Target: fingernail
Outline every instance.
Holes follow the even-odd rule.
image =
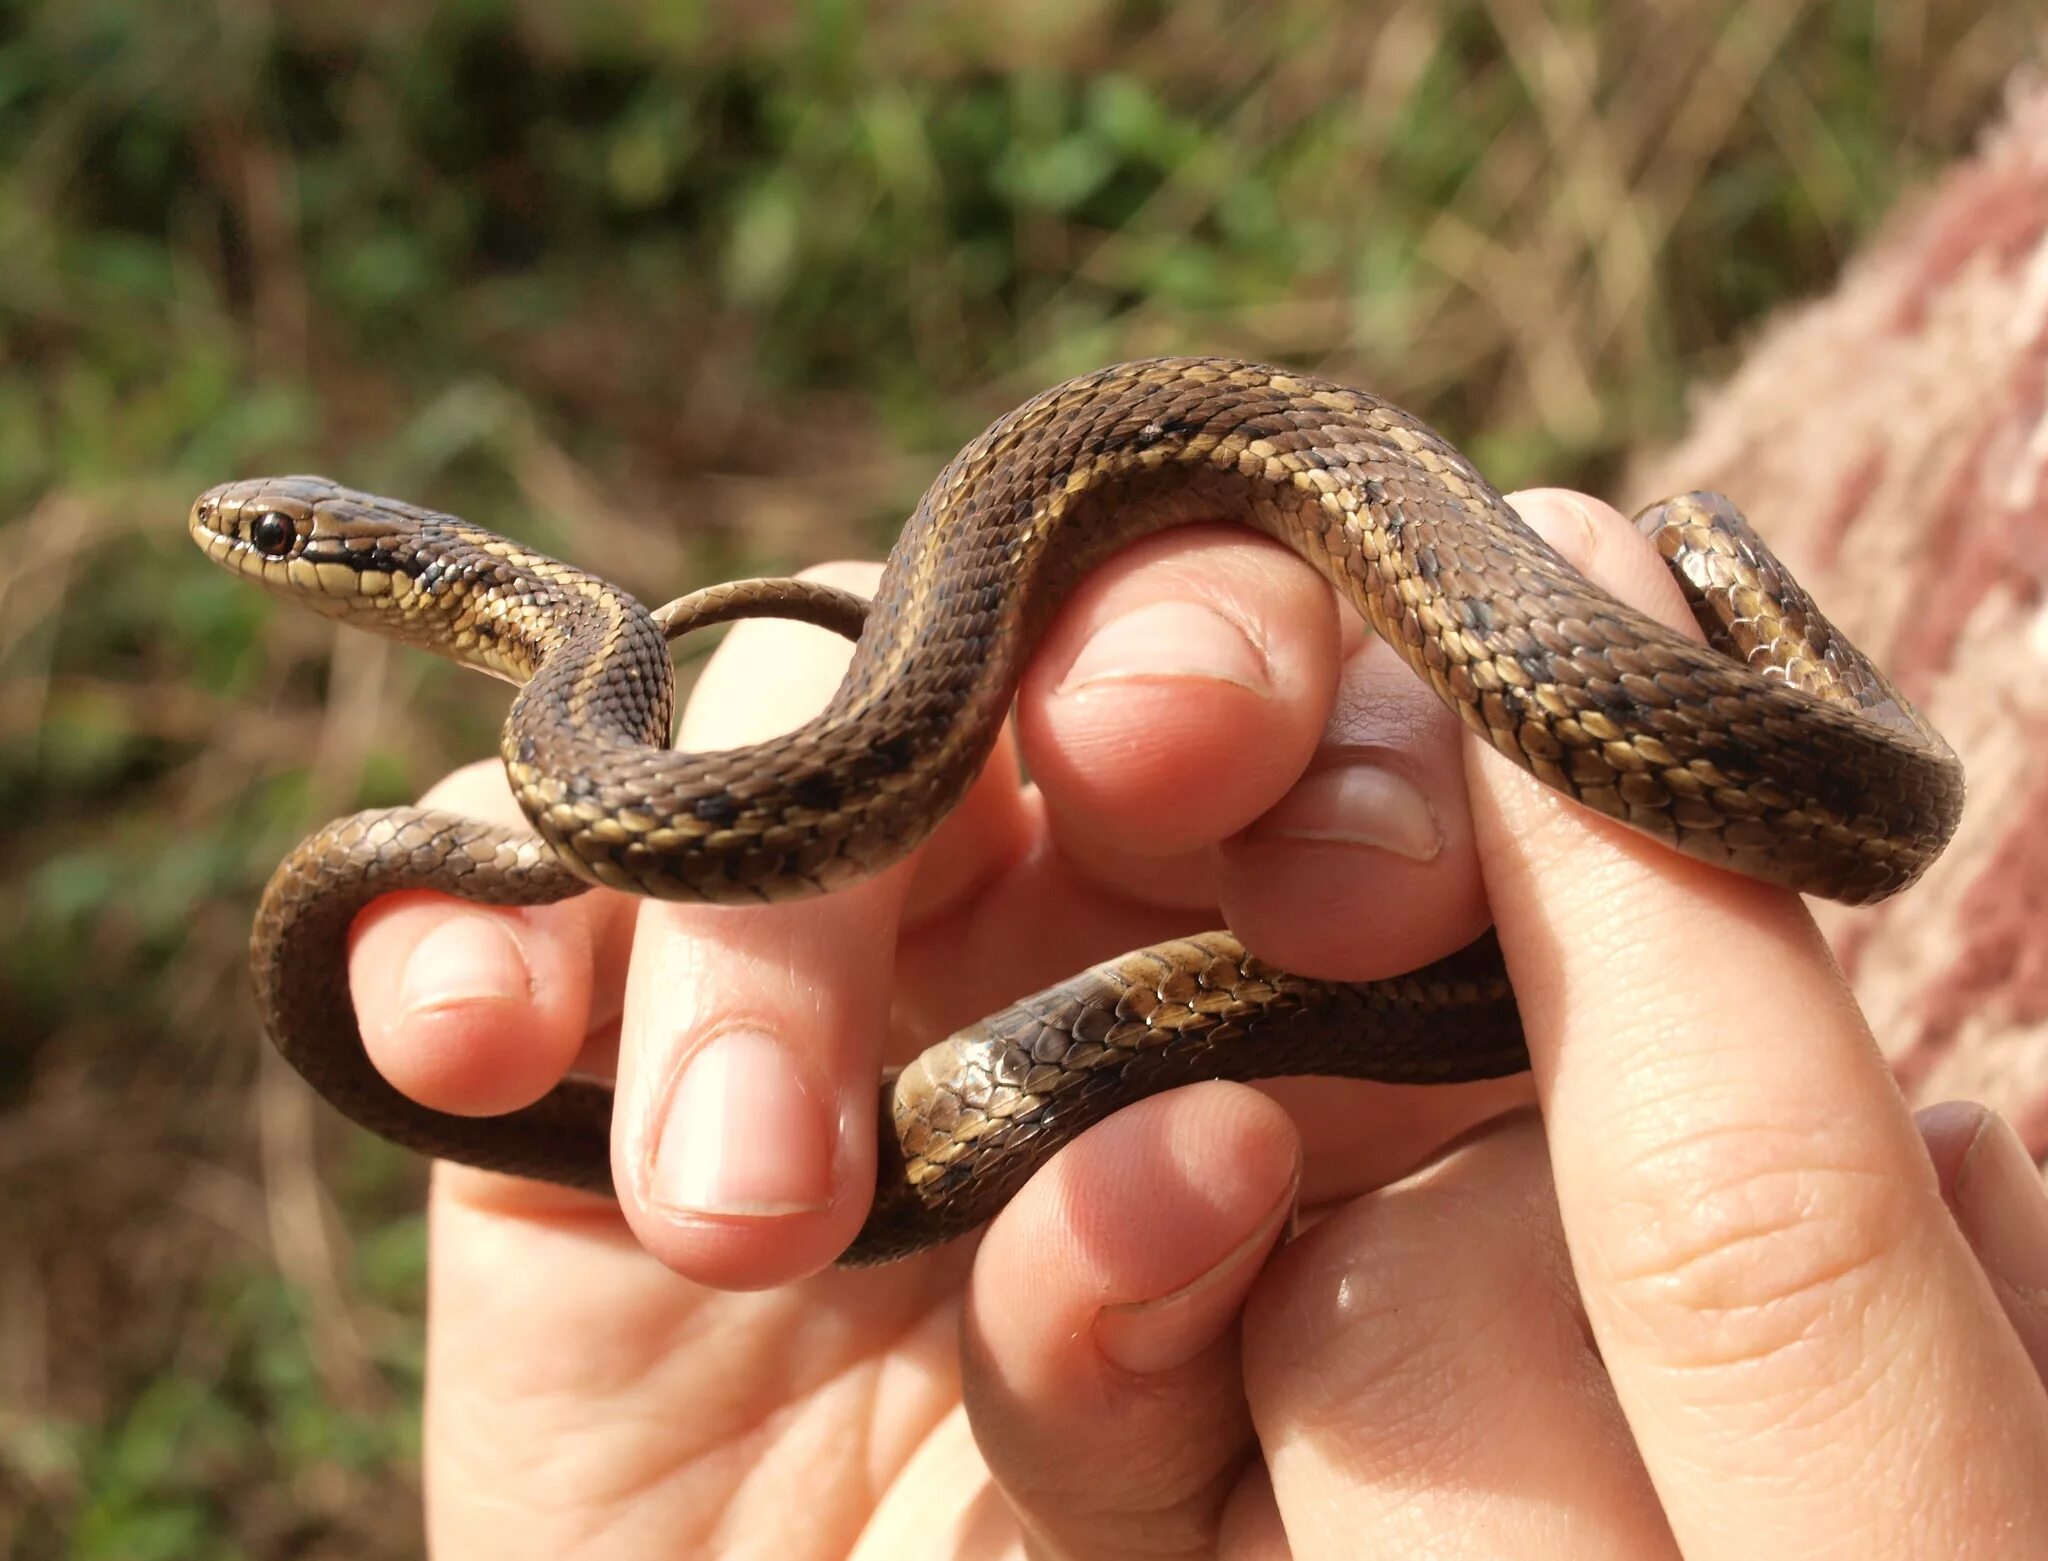
[[[1513,502],[1517,512],[1526,523],[1575,566],[1583,567],[1593,556],[1597,548],[1599,532],[1592,515],[1578,499],[1565,489],[1531,489],[1516,495]]]
[[[821,1105],[803,1086],[794,1059],[780,1043],[758,1031],[736,1030],[718,1034],[694,1052],[670,1097],[657,1138],[648,1196],[654,1205],[689,1215],[764,1217],[816,1211],[830,1203],[834,1127]]]
[[[401,1002],[408,1015],[475,1002],[523,1000],[531,993],[531,976],[521,948],[509,927],[497,916],[461,913],[439,923],[419,941],[407,958],[400,989]]]
[[[1135,1375],[1158,1373],[1188,1363],[1212,1345],[1232,1323],[1275,1240],[1294,1218],[1297,1191],[1294,1187],[1252,1234],[1203,1274],[1161,1297],[1105,1306],[1097,1315],[1092,1329],[1098,1349],[1115,1365]]]
[[[1371,847],[1417,861],[1432,861],[1442,848],[1442,835],[1432,806],[1418,787],[1391,769],[1363,760],[1324,767],[1307,775],[1251,828],[1248,838],[1297,840]]]
[[[2037,1303],[2048,1302],[2048,1191],[2030,1154],[2011,1126],[1995,1112],[1988,1112],[1957,1173],[1954,1197],[1958,1223],[1987,1271]]]
[[[1132,610],[1104,625],[1088,639],[1060,685],[1061,694],[1115,680],[1176,677],[1205,678],[1240,686],[1263,696],[1271,693],[1270,672],[1265,655],[1240,624],[1201,604],[1185,601],[1157,601]]]

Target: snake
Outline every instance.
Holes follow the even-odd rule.
[[[388,1084],[365,1055],[347,985],[346,944],[354,917],[380,895],[426,888],[491,906],[544,904],[599,886],[662,899],[750,905],[832,893],[911,853],[962,796],[996,743],[1032,649],[1082,579],[1116,549],[1183,522],[1234,520],[1280,541],[1313,566],[1480,740],[1565,796],[1699,861],[1802,893],[1867,904],[1911,884],[1943,848],[1961,818],[1964,776],[1955,754],[1880,671],[1835,630],[1727,498],[1703,491],[1660,502],[1635,517],[1686,593],[1705,644],[1598,590],[1531,530],[1466,457],[1418,418],[1371,394],[1306,374],[1224,358],[1160,358],[1109,367],[1045,390],[995,422],[945,466],[902,529],[871,600],[803,580],[732,581],[650,611],[617,586],[455,517],[303,475],[239,480],[209,489],[189,510],[190,535],[217,564],[323,615],[431,650],[516,684],[500,750],[526,829],[411,806],[363,811],[327,824],[291,851],[264,888],[250,943],[257,1008],[274,1045],[321,1095],[362,1126],[428,1155],[613,1196],[610,1083],[572,1073],[531,1106],[481,1119],[428,1110]],[[981,1225],[1062,1143],[1132,1100],[1199,1079],[1317,1075],[1446,1085],[1523,1071],[1530,1063],[1499,943],[1491,934],[1415,972],[1364,984],[1308,979],[1274,967],[1219,930],[1111,959],[938,1041],[880,1083],[874,1201],[841,1264],[872,1264],[921,1252]],[[842,681],[822,713],[781,737],[721,752],[675,751],[672,640],[700,626],[760,615],[801,617],[857,640]]]

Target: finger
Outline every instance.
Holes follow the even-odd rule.
[[[640,1242],[678,1273],[722,1288],[748,1288],[792,1279],[822,1268],[850,1240],[871,1197],[874,1099],[896,921],[906,881],[900,868],[830,897],[780,906],[740,907],[647,903],[638,920],[622,1020],[613,1158],[622,1207]],[[738,624],[707,664],[683,713],[678,746],[694,751],[739,747],[789,730],[821,709],[841,679],[852,647],[825,631],[787,621]],[[812,577],[857,590],[872,589],[873,570],[855,565],[812,571]]]
[[[1251,946],[1286,969],[1331,979],[1370,980],[1413,969],[1470,943],[1490,922],[1466,805],[1461,729],[1454,715],[1384,642],[1370,636],[1345,661],[1336,705],[1310,768],[1277,804],[1219,851],[1219,897],[1229,926]]]
[[[1233,1491],[1253,1454],[1239,1374],[1235,1321],[1243,1297],[1288,1219],[1299,1162],[1294,1134],[1284,1114],[1253,1090],[1211,1083],[1142,1102],[1083,1135],[1047,1164],[991,1226],[977,1257],[968,1294],[962,1389],[978,1444],[1039,1553],[1067,1557],[1212,1553]]]
[[[2007,1317],[2031,1358],[2037,1375],[2048,1381],[2048,1190],[2044,1190],[2041,1171],[2012,1127],[1997,1113],[1971,1102],[1950,1102],[1923,1109],[1915,1118],[1930,1152],[1941,1193],[1990,1280]]]
[[[876,1093],[894,986],[897,930],[917,858],[865,882],[822,898],[761,908],[648,903],[638,918],[621,1031],[613,1164],[624,1210],[642,1244],[677,1271],[716,1287],[748,1289],[814,1273],[838,1255],[855,1234],[872,1200]],[[842,678],[852,648],[838,637],[795,623],[763,622],[738,625],[706,668],[683,716],[680,745],[697,750],[741,746],[790,729],[822,708]],[[971,881],[981,873],[976,838],[999,855],[1012,831],[1004,819],[1017,805],[1015,775],[999,766],[984,775],[933,844],[937,882]],[[854,591],[873,588],[873,566],[848,564],[810,572]]]
[[[1287,550],[1240,527],[1190,527],[1149,538],[1124,551],[1087,577],[1048,632],[1019,692],[1019,732],[1028,765],[1045,795],[1054,829],[1075,859],[1113,864],[1154,863],[1193,853],[1251,824],[1292,784],[1312,756],[1334,697],[1340,629],[1333,597],[1320,578]],[[1162,903],[1207,906],[1215,898],[1205,883],[1152,884]]]
[[[1540,1124],[1527,1114],[1478,1135],[1408,1181],[1360,1198],[1278,1253],[1255,1288],[1244,1322],[1244,1381],[1277,1501],[1297,1561],[1343,1556],[1515,1557],[1520,1561],[1643,1558],[1675,1554],[1647,1474],[1627,1444],[1626,1429],[1580,1311],[1548,1176]]]
[[[433,892],[385,896],[360,915],[351,940],[350,976],[363,1041],[372,1061],[393,1085],[423,1105],[461,1115],[493,1116],[534,1102],[572,1068],[609,1074],[614,1065],[633,921],[639,902],[628,896],[595,891],[568,901],[528,908],[481,906]],[[989,764],[989,784],[978,785],[948,819],[919,864],[916,895],[952,899],[1017,851],[1023,816],[1017,804],[1014,747],[1007,737]],[[436,783],[419,805],[527,828],[497,760],[468,764]],[[862,565],[845,576],[854,585],[872,585],[872,572]]]
[[[550,905],[525,908],[477,906],[436,893],[385,896],[359,916],[350,948],[350,977],[363,1043],[376,1067],[403,1093],[434,1109],[467,1115],[491,1115],[532,1103],[562,1078],[591,1037],[616,1019],[624,961],[614,956],[598,971],[597,950],[623,947],[618,932],[631,910],[618,896],[597,893]],[[425,795],[422,805],[523,826],[499,765],[473,764],[448,776]]]
[[[928,1043],[1114,953],[1206,929],[1221,916],[1159,910],[1103,889],[1085,879],[1045,835],[1035,848],[937,929],[905,941],[898,953],[897,1027]],[[1271,1078],[1258,1086],[1293,1115],[1307,1151],[1301,1191],[1304,1206],[1313,1207],[1384,1183],[1413,1169],[1451,1137],[1534,1096],[1524,1075],[1465,1086],[1392,1086],[1326,1078]],[[1422,957],[1434,957],[1469,942],[1478,929],[1459,926],[1455,911],[1424,914],[1410,905],[1374,906],[1352,919],[1350,931],[1371,957],[1385,957],[1370,945],[1390,927],[1415,940],[1441,940]]]
[[[1293,1552],[1269,1477],[1261,1464],[1248,1469],[1225,1507],[1219,1530],[1216,1554],[1231,1561],[1292,1561]]]
[[[1360,979],[1407,969],[1469,941],[1486,920],[1467,832],[1456,719],[1334,597],[1319,575],[1286,548],[1241,528],[1181,529],[1131,548],[1091,577],[1056,621],[1019,694],[1019,734],[1063,868],[1075,878],[1139,904],[1202,912],[1220,903],[1233,927],[1274,961],[1309,974]],[[1070,885],[1041,870],[1037,891],[1065,896]],[[1373,914],[1393,903],[1404,908],[1399,918]]]
[[[1289,969],[1358,980],[1408,970],[1469,943],[1488,922],[1464,797],[1462,744],[1456,719],[1301,559],[1240,527],[1178,529],[1118,555],[1086,582],[1052,628],[1019,694],[1019,728],[1037,784],[1010,819],[1026,839],[987,879],[900,948],[899,1028],[929,1040],[1114,953],[1226,922],[1263,956]],[[1265,1085],[1294,1112],[1310,1150],[1303,1195],[1312,1202],[1348,1195],[1407,1171],[1450,1136],[1529,1095],[1526,1080],[1454,1090],[1399,1090],[1318,1080]],[[1345,647],[1331,707],[1332,653]]]
[[[2048,1553],[2048,1398],[1941,1199],[1917,1133],[1825,947],[1796,897],[1694,863],[1557,798],[1476,744],[1469,770],[1483,868],[1542,1092],[1562,1213],[1592,1326],[1683,1553],[1700,1561],[1755,1554],[1760,1534],[1778,1555]],[[1517,501],[1527,518],[1612,590],[1633,594],[1614,561],[1646,569],[1634,532],[1613,513],[1538,495]]]

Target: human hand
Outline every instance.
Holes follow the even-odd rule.
[[[1062,1554],[1117,1553],[1141,1545],[1277,1553],[1280,1537],[1345,1553],[1417,1516],[1429,1527],[1394,1550],[1490,1533],[1480,1497],[1540,1507],[1569,1555],[1587,1536],[1670,1541],[1611,1387],[1583,1347],[1530,1128],[1508,1128],[1310,1233],[1258,1283],[1240,1364],[1232,1321],[1284,1219],[1297,1167],[1292,1127],[1256,1093],[1215,1085],[1135,1107],[1072,1147],[996,1223],[966,1280],[964,1377],[952,1347],[967,1257],[956,1252],[878,1274],[827,1274],[764,1297],[699,1292],[645,1261],[605,1205],[444,1167],[437,1179],[428,1457],[434,1533],[445,1546],[557,1550],[602,1533],[608,1555],[686,1544],[843,1552],[860,1536],[880,1554],[1034,1538]],[[440,1003],[399,1021],[397,994],[357,984],[367,1035],[392,1076],[433,1104],[500,1110],[546,1088],[595,1016],[620,1019],[624,1212],[647,1245],[680,1271],[723,1284],[764,1284],[808,1268],[858,1221],[876,1016],[886,1001],[903,1033],[925,1038],[1096,956],[1218,918],[1155,887],[1187,882],[1281,964],[1359,977],[1413,964],[1465,941],[1477,919],[1453,731],[1382,649],[1352,657],[1331,736],[1420,786],[1443,837],[1427,865],[1357,844],[1228,838],[1283,790],[1316,736],[1336,655],[1322,587],[1248,537],[1168,538],[1102,574],[1046,647],[1020,702],[1020,726],[1044,796],[1018,793],[1000,761],[914,869],[827,901],[757,913],[643,908],[631,982],[620,995],[628,904],[601,897],[510,917],[529,975],[508,998]],[[822,1209],[755,1184],[753,1212],[669,1216],[653,1205],[633,1110],[652,1111],[677,1060],[736,1012],[794,1042],[821,1098],[839,1103]],[[1307,1109],[1304,1199],[1313,1206],[1389,1179],[1507,1091],[1392,1092],[1321,1083],[1284,1092]],[[1191,588],[1262,631],[1263,697],[1232,678],[1163,678],[1157,669],[1057,693],[1078,643],[1137,602],[1151,618],[1149,644],[1172,643]],[[713,679],[693,708],[692,745],[745,741],[805,713],[798,698],[765,712],[757,692],[727,700]],[[1295,808],[1388,824],[1386,785],[1321,772],[1290,795]],[[480,913],[417,905],[386,910],[364,930],[357,957],[400,954],[422,928]],[[1486,1351],[1505,1292],[1545,1361],[1526,1373]],[[1442,1438],[1412,1437],[1383,1415],[1401,1383],[1442,1412]],[[781,634],[743,649],[749,671],[830,667]],[[1467,1218],[1402,1227],[1399,1213],[1447,1197]],[[1499,779],[1478,764],[1481,822],[1500,835]],[[1446,1453],[1503,1450],[1497,1488]],[[1653,847],[1608,841],[1647,876],[1674,870]],[[747,1142],[731,1145],[749,1176],[788,1165]],[[777,1071],[726,1068],[729,1088],[772,1087]],[[1516,1421],[1525,1434],[1493,1436],[1503,1405],[1551,1411]],[[1720,990],[1718,959],[1694,939],[1688,965]],[[1164,841],[1192,861],[1136,856],[1129,839]],[[473,771],[441,803],[483,809]],[[1577,1034],[1581,1015],[1560,1003],[1544,1025]],[[1543,902],[1507,878],[1516,905],[1541,922]],[[1417,1502],[1415,1484],[1474,1498]],[[1510,870],[1518,850],[1494,849],[1492,879]],[[1384,904],[1402,905],[1400,926],[1372,926]],[[1562,810],[1556,830],[1602,830]],[[1528,1307],[1531,1271],[1551,1280]],[[1191,796],[1185,773],[1216,778]]]
[[[1200,1549],[1220,1532],[1250,1444],[1231,1321],[1295,1204],[1337,1201],[1410,1168],[1457,1131],[1527,1094],[1526,1080],[1467,1090],[1397,1090],[1300,1080],[1277,1088],[1301,1125],[1259,1093],[1220,1084],[1141,1104],[1085,1137],[1019,1195],[985,1240],[875,1273],[818,1273],[856,1229],[868,1201],[879,1066],[1097,958],[1226,920],[1276,961],[1311,973],[1366,978],[1408,969],[1466,943],[1485,923],[1454,721],[1296,558],[1239,528],[1180,531],[1133,549],[1096,574],[1054,628],[1020,693],[1015,736],[915,863],[827,899],[754,911],[650,904],[601,893],[525,912],[398,897],[362,918],[351,969],[366,1044],[401,1089],[440,1109],[499,1112],[537,1097],[574,1062],[618,1069],[617,1205],[443,1165],[433,1183],[427,1448],[430,1532],[446,1553],[632,1554],[756,1548],[781,1554],[944,1552],[949,1537],[1122,1549],[1171,1534]],[[793,625],[743,625],[707,671],[684,719],[685,747],[746,743],[795,723],[824,701],[846,659],[841,643]],[[435,789],[433,805],[514,819],[496,766],[474,766]],[[1018,788],[1019,745],[1038,786]]]
[[[1504,761],[1477,749],[1468,770],[1485,883],[1529,1038],[1542,1115],[1520,1115],[1479,1134],[1420,1175],[1356,1201],[1275,1256],[1244,1316],[1244,1384],[1292,1553],[1499,1557],[2041,1557],[2048,1547],[2048,1196],[2015,1133],[1980,1107],[1942,1105],[1911,1119],[1825,946],[1796,898],[1677,857],[1546,792]],[[1552,542],[1609,589],[1679,626],[1686,615],[1661,567],[1610,509],[1524,506]]]

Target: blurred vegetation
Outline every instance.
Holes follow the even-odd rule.
[[[2033,2],[1453,0],[1022,4],[798,0],[758,5],[464,1],[438,6],[0,0],[0,818],[0,1552],[92,1558],[414,1554],[422,1264],[415,1166],[319,1112],[258,1046],[242,969],[246,919],[266,870],[321,816],[412,795],[453,762],[487,752],[502,703],[479,683],[270,606],[196,558],[179,523],[193,493],[227,476],[310,468],[454,509],[607,572],[654,601],[723,575],[879,550],[944,457],[990,417],[1062,374],[1151,351],[1214,351],[1285,360],[1373,386],[1435,419],[1501,481],[1609,482],[1626,452],[1676,430],[1689,387],[1720,372],[1772,306],[1821,289],[1887,210],[1984,125],[2013,69],[2041,53]]]

